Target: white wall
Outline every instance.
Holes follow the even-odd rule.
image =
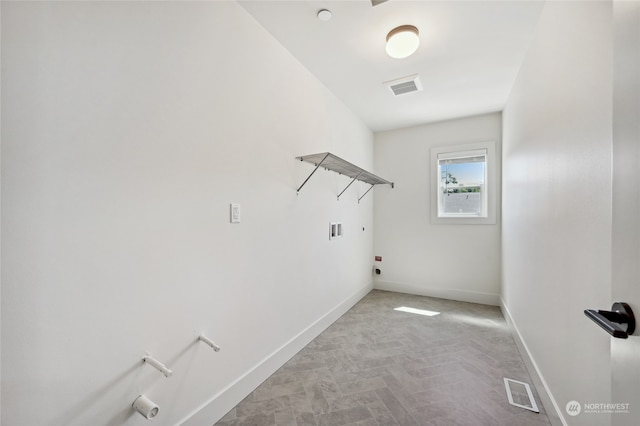
[[[501,136],[501,113],[493,114],[464,118],[375,134],[375,167],[377,174],[395,182],[395,189],[378,188],[375,201],[375,226],[374,253],[382,257],[381,268],[382,274],[376,277],[374,284],[376,288],[495,305],[499,304],[500,282],[500,215],[495,225],[466,225],[432,224],[430,218],[430,195],[432,188],[430,157],[430,148],[442,146],[478,142],[495,141],[499,161]]]
[[[2,423],[8,425],[142,425],[148,422],[129,408],[140,392],[161,405],[155,424],[176,424],[200,409],[198,424],[212,424],[289,356],[371,288],[373,197],[368,195],[358,205],[357,196],[365,189],[354,185],[336,202],[337,190],[349,181],[330,172],[318,172],[297,197],[295,189],[313,168],[293,157],[329,150],[368,169],[373,165],[372,133],[235,2],[2,2]],[[147,350],[175,372],[169,380],[140,360]],[[328,222],[343,221],[346,235],[341,240],[328,241]],[[218,354],[194,340],[202,331],[223,347]],[[229,224],[230,202],[241,203],[243,222]]]
[[[603,309],[610,306],[611,244],[611,133],[612,129],[611,2],[547,2],[539,22],[536,37],[530,48],[504,111],[503,170],[503,302],[560,412],[569,425],[601,425],[609,423],[606,415],[580,415],[572,418],[565,413],[566,404],[573,400],[583,403],[610,402],[608,352],[610,339],[604,338],[602,331],[583,315],[585,308]]]

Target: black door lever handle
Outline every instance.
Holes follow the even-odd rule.
[[[584,311],[585,315],[614,337],[625,339],[635,331],[635,317],[629,305],[623,302],[615,302],[612,306],[611,311],[598,310],[588,309]]]

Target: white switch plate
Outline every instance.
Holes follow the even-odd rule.
[[[230,206],[230,222],[233,223],[240,223],[241,221],[241,213],[240,204],[235,203],[231,203]]]

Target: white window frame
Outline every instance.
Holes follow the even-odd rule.
[[[436,224],[496,224],[497,212],[497,169],[496,147],[494,141],[440,146],[431,148],[430,173],[431,181],[430,187],[431,213],[431,223]],[[439,159],[446,158],[458,158],[476,155],[482,151],[486,151],[485,184],[483,195],[484,210],[481,215],[459,214],[447,214],[442,217],[439,213],[440,183],[441,177],[439,173]]]

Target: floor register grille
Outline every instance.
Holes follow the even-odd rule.
[[[506,378],[504,380],[507,396],[510,404],[522,408],[538,413],[539,411],[530,387],[527,383]]]

